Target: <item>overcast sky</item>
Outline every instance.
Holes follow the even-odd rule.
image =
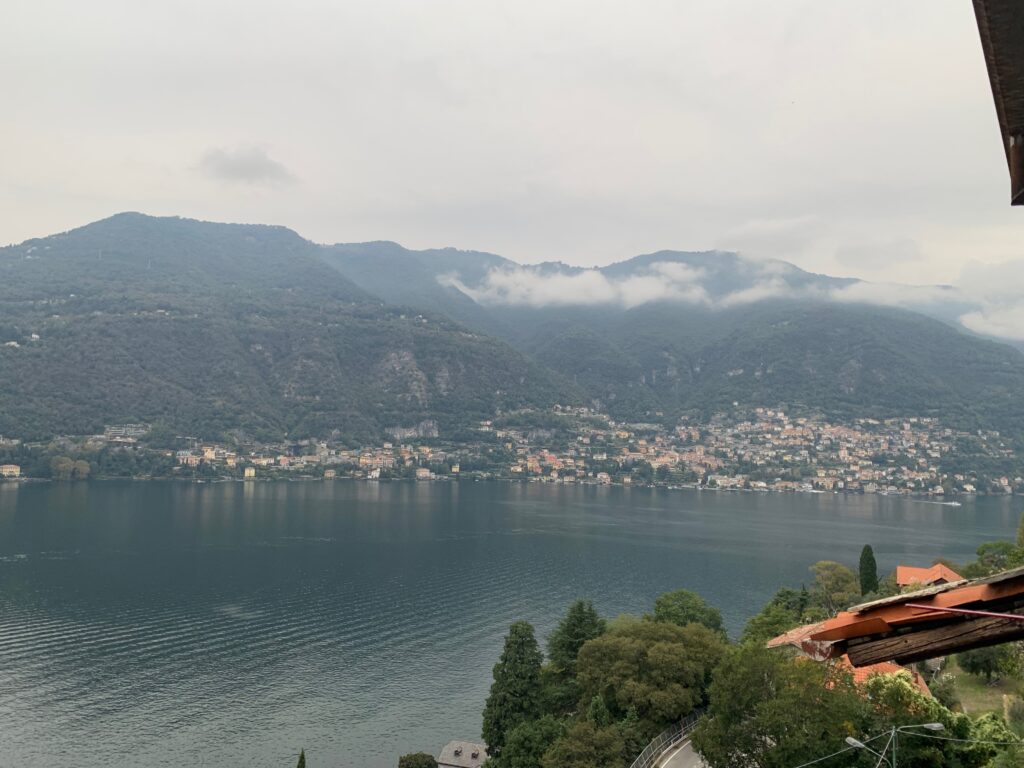
[[[417,248],[448,245],[492,251],[524,263],[556,259],[579,265],[603,264],[652,250],[725,248],[790,260],[807,269],[883,280],[960,283],[989,265],[1022,258],[1024,211],[1009,208],[1007,174],[971,3],[966,0],[633,0],[624,3],[595,0],[337,0],[310,2],[4,0],[0,7],[0,243],[50,234],[125,210],[217,220],[284,224],[319,243],[389,239]]]

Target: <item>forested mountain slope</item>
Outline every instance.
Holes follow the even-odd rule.
[[[162,424],[185,435],[214,436],[233,431],[265,437],[340,434],[362,439],[380,436],[388,426],[410,426],[431,418],[450,434],[500,408],[571,401],[577,392],[506,344],[469,331],[442,316],[411,313],[387,307],[319,260],[319,247],[280,227],[215,224],[181,219],[122,214],[69,232],[0,249],[0,433],[26,437],[90,433],[111,422],[142,420]]]
[[[728,403],[805,405],[838,416],[932,415],[965,427],[998,428],[1024,435],[1024,356],[1015,348],[971,335],[920,313],[851,300],[852,292],[872,286],[854,280],[810,273],[782,261],[757,262],[726,252],[661,252],[641,256],[597,270],[575,283],[582,270],[553,263],[527,269],[489,255],[455,251],[462,264],[454,262],[450,251],[398,251],[389,256],[402,262],[401,290],[384,286],[379,293],[387,300],[457,314],[468,326],[497,335],[582,388],[590,398],[621,418],[642,419],[661,413],[665,419],[690,410],[707,413]],[[395,264],[364,250],[357,270],[341,258],[329,262],[362,287],[373,290]]]

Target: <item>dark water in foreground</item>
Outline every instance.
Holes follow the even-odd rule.
[[[720,606],[733,633],[781,584],[800,585],[811,562],[828,557],[855,564],[863,543],[872,543],[883,570],[902,562],[926,564],[937,554],[964,561],[982,541],[1013,536],[1021,502],[987,498],[956,508],[878,497],[701,493],[507,484],[315,483],[202,485],[147,483],[0,486],[0,766],[294,766],[294,754],[304,745],[312,766],[394,767],[400,753],[422,749],[435,753],[449,738],[477,736],[489,678],[508,622],[525,617],[545,635],[572,598],[589,595],[606,615],[645,611],[660,592],[685,585]]]

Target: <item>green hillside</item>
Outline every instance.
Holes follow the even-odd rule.
[[[498,409],[573,400],[574,390],[509,346],[465,329],[438,315],[419,315],[385,306],[318,259],[318,247],[285,228],[218,224],[124,214],[70,232],[0,249],[0,433],[28,437],[90,433],[111,422],[141,420],[163,424],[180,433],[213,437],[233,430],[260,437],[340,434],[356,438],[378,437],[388,426],[410,426],[434,418],[448,434]]]
[[[557,306],[479,305],[460,292],[449,306],[458,306],[459,318],[469,326],[498,336],[575,384],[609,413],[627,419],[648,419],[660,412],[668,420],[687,410],[707,413],[732,402],[767,405],[805,405],[837,417],[931,415],[967,428],[993,428],[1024,436],[1024,355],[1011,346],[983,339],[921,314],[877,306],[825,300],[828,292],[849,286],[856,281],[809,273],[783,262],[751,262],[731,253],[662,251],[608,266],[599,271],[613,281],[649,273],[652,265],[675,261],[695,271],[708,297],[708,303],[654,301],[627,310],[614,303]],[[406,265],[401,288],[381,290],[383,298],[445,311],[444,296],[438,293],[437,275],[456,270],[466,285],[476,286],[494,265],[490,256],[471,269],[433,261],[439,252],[409,252],[399,254]],[[366,289],[375,290],[385,263],[364,252],[357,268],[339,258],[331,264]],[[731,304],[723,299],[767,282],[791,297]],[[552,263],[536,271],[568,273],[574,271]]]
[[[232,433],[261,437],[338,435],[360,440],[378,438],[388,429],[434,420],[449,437],[502,409],[588,401],[626,420],[673,419],[686,412],[709,413],[726,404],[806,406],[836,417],[913,415],[938,416],[948,424],[1024,435],[1024,355],[1008,346],[973,337],[920,314],[859,304],[779,298],[731,305],[718,299],[752,286],[764,269],[732,254],[661,252],[605,268],[614,279],[645,273],[651,264],[675,260],[699,272],[711,302],[652,301],[626,310],[615,303],[540,307],[481,304],[437,278],[452,273],[477,286],[493,268],[511,269],[511,263],[490,254],[449,250],[414,252],[389,242],[321,247],[282,227],[219,224],[122,214],[73,231],[0,249],[0,433],[32,438],[96,432],[106,423],[141,420],[165,425],[176,433],[210,437]],[[805,289],[840,285],[844,282],[773,263],[771,273]],[[545,275],[565,269],[549,263]]]
[[[1024,405],[1018,396],[1024,386],[1024,355],[1008,346],[968,336],[940,322],[913,313],[880,307],[826,303],[764,302],[730,310],[703,310],[671,304],[649,304],[628,312],[606,313],[600,321],[579,322],[556,334],[540,332],[516,343],[543,363],[571,377],[590,394],[606,402],[610,410],[632,418],[652,409],[672,414],[687,410],[708,411],[730,403],[805,405],[838,417],[911,415],[938,416],[945,422],[971,428],[993,428],[1024,435]]]

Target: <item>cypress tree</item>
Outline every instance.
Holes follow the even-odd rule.
[[[540,699],[542,654],[537,643],[532,625],[525,621],[518,621],[510,626],[501,657],[493,669],[493,682],[484,708],[482,734],[487,744],[488,753],[493,756],[499,754],[506,741],[508,734],[519,724],[538,716],[540,712]]]
[[[306,761],[304,753],[304,748],[300,752],[299,760],[298,761],[297,768],[306,768]]]
[[[859,566],[859,576],[861,596],[877,592],[879,588],[877,565],[871,545],[865,545],[861,552]]]

